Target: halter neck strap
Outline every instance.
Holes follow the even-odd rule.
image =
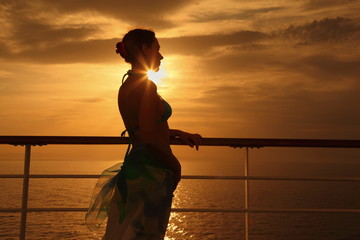
[[[131,70],[128,70],[124,75],[122,79],[122,84],[124,83],[125,79],[126,76],[130,76],[143,77],[147,75],[146,73],[136,73]]]

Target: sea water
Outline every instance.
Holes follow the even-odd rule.
[[[284,209],[288,208],[303,209],[360,209],[360,182],[306,181],[252,180],[250,184],[250,208]],[[260,240],[324,240],[345,240],[360,239],[360,213],[249,213],[249,239]],[[250,153],[250,174],[254,176],[297,177],[347,177],[360,178],[358,151],[333,150],[316,152],[306,149],[300,151],[254,150]],[[167,240],[193,239],[200,240],[224,240],[245,239],[245,213],[203,212],[172,212],[166,236]],[[244,181],[215,179],[204,180],[192,179],[183,179],[176,190],[172,208],[244,209]],[[96,179],[30,179],[28,208],[63,208],[68,207],[87,208]],[[27,226],[26,239],[77,239],[101,239],[106,223],[95,233],[90,232],[84,225],[84,212],[29,212],[27,218]],[[179,158],[192,155],[199,156],[182,160],[183,174],[188,175],[236,176],[244,176],[244,149],[216,148],[197,153],[187,153],[181,148],[175,151]],[[98,161],[83,159],[79,160],[69,159],[60,160],[48,159],[38,159],[35,154],[31,163],[31,174],[99,174],[104,169],[116,163],[116,160],[110,161],[102,159]],[[0,179],[0,208],[21,208],[22,179]],[[0,213],[0,239],[18,239],[20,220],[20,213]],[[0,174],[22,174],[23,161],[4,159],[0,161]]]

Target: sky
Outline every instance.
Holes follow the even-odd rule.
[[[117,108],[117,93],[123,75],[130,67],[115,52],[115,44],[131,29],[140,27],[154,30],[161,46],[161,52],[164,57],[161,67],[166,76],[157,83],[159,94],[172,105],[173,115],[169,121],[170,127],[200,134],[204,137],[247,138],[299,138],[360,139],[360,0],[255,0],[251,1],[235,0],[205,0],[199,1],[177,0],[117,0],[90,1],[0,0],[0,135],[101,136],[119,136],[124,127]]]

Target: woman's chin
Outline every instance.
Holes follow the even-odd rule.
[[[153,66],[151,67],[153,68],[149,69],[155,72],[157,72],[161,69],[160,68],[161,63],[159,63]]]
[[[158,72],[160,69],[160,67],[154,67],[149,70],[149,71]]]

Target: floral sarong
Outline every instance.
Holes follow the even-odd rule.
[[[146,148],[144,144],[138,144],[133,147],[129,154],[126,155],[125,160],[122,167],[120,163],[104,171],[96,184],[90,207],[85,219],[88,227],[92,231],[96,230],[108,215],[108,221],[105,234],[103,240],[161,240],[164,238],[169,218],[173,194],[173,176],[172,172],[160,163]]]

